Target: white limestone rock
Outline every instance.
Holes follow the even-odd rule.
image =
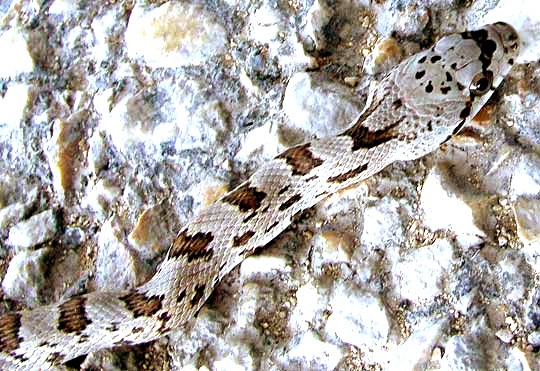
[[[298,334],[303,334],[311,330],[319,315],[327,307],[328,299],[325,290],[319,290],[319,288],[315,286],[313,282],[307,282],[307,283],[299,287],[296,292],[297,305],[291,310],[289,321],[291,328]],[[309,336],[316,336],[315,333]]]
[[[65,15],[63,16],[74,14],[77,10],[77,3],[73,1],[69,0],[54,0],[48,9],[49,14],[60,15]]]
[[[13,79],[22,74],[32,72],[34,69],[34,62],[27,43],[27,37],[21,28],[13,27],[15,28],[10,28],[0,33],[0,50],[9,51],[9,58],[0,58],[0,78]]]
[[[436,296],[445,290],[445,281],[450,273],[453,262],[453,248],[449,242],[445,240],[437,240],[434,244],[417,249],[408,254],[395,264],[392,270],[392,275],[397,292],[396,295],[402,300],[406,299],[416,304],[420,304],[429,300],[434,300]]]
[[[249,38],[256,44],[265,45],[268,53],[271,58],[276,58],[280,67],[288,74],[309,67],[315,66],[316,62],[310,57],[305,54],[302,44],[298,38],[297,32],[293,23],[294,19],[286,17],[283,14],[277,7],[270,3],[266,2],[262,2],[258,7],[251,12],[247,18],[246,30],[245,31]]]
[[[387,343],[390,327],[389,319],[383,304],[379,298],[367,292],[363,292],[357,288],[341,285],[333,294],[329,302],[329,308],[331,312],[325,327],[325,331],[329,339],[338,340],[344,343],[352,344],[361,349],[365,355],[366,359],[372,362],[379,360],[384,353],[384,345]]]
[[[89,186],[86,192],[86,196],[81,201],[81,206],[88,209],[95,214],[96,218],[103,221],[109,216],[112,206],[121,194],[121,188],[111,184],[106,179],[99,179],[96,184]]]
[[[113,291],[133,288],[137,283],[137,274],[142,270],[138,266],[138,262],[135,255],[126,245],[121,236],[121,231],[114,221],[109,219],[102,225],[97,239],[98,245],[95,272],[95,282],[97,287],[101,290]]]
[[[22,302],[29,307],[34,307],[42,304],[42,298],[41,291],[46,282],[45,272],[47,269],[47,258],[50,253],[50,249],[46,248],[42,248],[35,251],[23,250],[16,254],[11,260],[2,282],[2,290],[7,297]]]
[[[519,159],[518,164],[513,167],[511,175],[510,193],[510,197],[515,200],[519,199],[520,197],[533,198],[540,193],[540,174],[537,169],[540,165],[540,158],[534,155],[524,154]]]
[[[197,96],[203,93],[201,84],[193,80],[183,81],[182,87],[177,83],[168,82],[128,95],[116,104],[113,109],[109,112],[107,107],[103,107],[100,128],[111,137],[113,143],[122,153],[128,153],[134,146],[143,145],[153,152],[160,149],[160,145],[166,143],[173,143],[176,150],[180,151],[196,148],[209,148],[215,144],[219,133],[226,129],[225,115],[221,103],[215,100],[204,100]]]
[[[296,74],[290,79],[286,89],[283,104],[283,109],[293,126],[305,132],[307,141],[312,137],[323,137],[336,134],[348,128],[361,111],[361,105],[355,101],[351,92],[344,86],[316,74],[301,72]]]
[[[243,139],[241,148],[237,153],[234,160],[245,162],[257,160],[258,157],[262,158],[261,161],[273,158],[279,154],[283,149],[283,145],[280,141],[278,127],[275,123],[269,122],[259,127],[249,131]]]
[[[132,10],[125,36],[128,54],[132,58],[142,58],[144,62],[153,68],[172,68],[189,65],[197,65],[205,63],[209,59],[225,52],[228,44],[226,32],[217,19],[205,11],[203,7],[198,4],[169,2],[153,9],[146,9],[138,5]]]
[[[540,200],[534,198],[524,197],[519,197],[512,205],[517,224],[519,235],[523,243],[532,243],[540,241]]]
[[[296,365],[302,369],[311,370],[334,370],[343,356],[343,349],[334,344],[323,341],[321,339],[317,334],[312,331],[309,331],[300,338],[298,343],[292,345],[288,353],[288,357],[287,361],[294,365]]]
[[[31,91],[30,86],[26,84],[14,84],[9,86],[4,96],[0,96],[0,110],[3,114],[0,118],[0,130],[6,130],[1,128],[4,125],[14,131],[20,127],[21,121],[24,117],[25,110],[28,101],[31,97],[30,93]]]
[[[6,228],[9,226],[19,222],[34,204],[36,202],[38,194],[38,188],[33,188],[32,190],[24,194],[24,201],[16,202],[10,204],[0,209],[0,229]]]
[[[450,229],[457,234],[458,241],[465,247],[473,246],[479,243],[486,234],[476,226],[471,208],[459,195],[444,187],[444,180],[441,172],[434,170],[425,178],[421,193],[420,201],[424,214],[423,223],[433,231]]]
[[[27,248],[35,246],[45,242],[53,238],[57,232],[58,224],[55,210],[47,210],[35,215],[24,221],[18,223],[10,228],[7,243],[18,248]]]
[[[268,275],[275,274],[279,272],[290,272],[291,269],[287,261],[286,257],[282,256],[258,255],[254,255],[256,256],[251,256],[245,259],[241,266],[241,275],[246,278],[254,277],[252,276],[257,275]]]

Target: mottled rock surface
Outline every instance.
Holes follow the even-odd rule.
[[[303,214],[287,231],[227,276],[193,322],[163,339],[139,346],[100,351],[78,361],[84,368],[210,370],[360,370],[431,369],[454,370],[540,370],[540,146],[539,21],[536,1],[330,1],[144,1],[108,2],[15,0],[0,3],[0,174],[0,246],[3,312],[48,303],[86,291],[132,287],[149,279],[180,226],[215,198],[245,179],[264,162],[292,144],[341,131],[363,108],[370,84],[401,59],[429,46],[443,35],[500,19],[515,25],[524,40],[523,55],[475,124],[431,155],[416,161],[395,163],[361,185],[331,197]]]

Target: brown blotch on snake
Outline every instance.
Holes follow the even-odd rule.
[[[282,211],[286,210],[300,200],[301,200],[302,196],[301,194],[297,194],[291,197],[286,201],[282,204],[280,205],[279,210]]]
[[[204,296],[204,292],[206,287],[204,284],[200,284],[194,289],[195,293],[190,302],[192,307],[196,307]]]
[[[334,177],[329,177],[328,180],[330,182],[335,182],[340,183],[345,181],[360,174],[366,170],[368,166],[367,164],[362,164],[356,168],[347,172]]]
[[[171,315],[167,312],[162,312],[158,317],[158,318],[162,323],[158,330],[159,332],[163,333],[167,333],[171,329],[167,324],[171,318]]]
[[[280,195],[286,192],[290,187],[289,185],[286,186],[280,189],[277,193],[277,195]]]
[[[319,166],[323,163],[323,160],[315,157],[309,148],[311,143],[307,143],[305,144],[299,145],[288,149],[276,157],[278,159],[285,159],[286,163],[291,167],[292,174],[302,176],[308,174],[310,171]]]
[[[88,318],[85,310],[86,298],[83,296],[70,299],[59,306],[58,330],[68,333],[80,334],[88,325],[92,323]]]
[[[171,257],[175,257],[178,258],[184,256],[186,257],[188,262],[195,260],[202,259],[209,260],[213,254],[213,250],[207,248],[209,244],[213,241],[213,235],[209,232],[205,233],[199,232],[193,235],[188,235],[186,230],[182,231],[174,241],[171,247],[170,252]]]
[[[265,192],[259,191],[254,187],[250,187],[249,182],[247,182],[242,185],[224,197],[221,201],[238,207],[241,212],[256,211],[260,207],[261,203],[267,195]]]
[[[0,317],[0,350],[4,352],[10,352],[15,350],[19,347],[19,343],[20,339],[18,334],[21,322],[20,323],[21,315],[18,313],[10,313]]]
[[[177,298],[177,302],[182,302],[186,295],[186,289],[183,289],[179,294]]]
[[[135,318],[142,316],[150,316],[154,314],[160,310],[162,306],[162,298],[157,296],[153,296],[149,297],[141,293],[133,291],[119,298],[125,303],[127,308],[132,312]]]
[[[352,152],[362,148],[367,149],[372,148],[396,138],[398,135],[394,129],[397,128],[400,123],[405,117],[384,128],[373,131],[366,127],[360,122],[343,132],[340,136],[349,136],[353,141]]]
[[[235,236],[233,239],[233,247],[238,247],[246,244],[253,235],[255,235],[255,232],[253,231],[248,231],[243,234],[239,236]]]

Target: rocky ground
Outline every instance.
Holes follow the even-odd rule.
[[[533,1],[481,1],[303,1],[291,0],[125,1],[13,0],[0,3],[0,247],[3,312],[50,303],[87,291],[131,288],[148,280],[180,227],[207,204],[248,177],[262,163],[293,144],[342,131],[363,108],[369,84],[405,57],[429,46],[446,33],[465,30],[495,19],[513,23],[524,39],[522,57],[495,96],[470,127],[434,153],[416,161],[395,163],[369,180],[310,209],[267,248],[242,262],[218,287],[192,324],[150,344],[102,351],[70,363],[71,367],[118,369],[237,370],[529,370],[540,369],[540,115],[539,21],[529,18],[540,12]]]

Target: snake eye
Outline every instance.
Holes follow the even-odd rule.
[[[477,96],[485,94],[492,86],[493,78],[493,74],[490,70],[485,73],[480,73],[475,76],[472,80],[469,88],[471,95]]]

